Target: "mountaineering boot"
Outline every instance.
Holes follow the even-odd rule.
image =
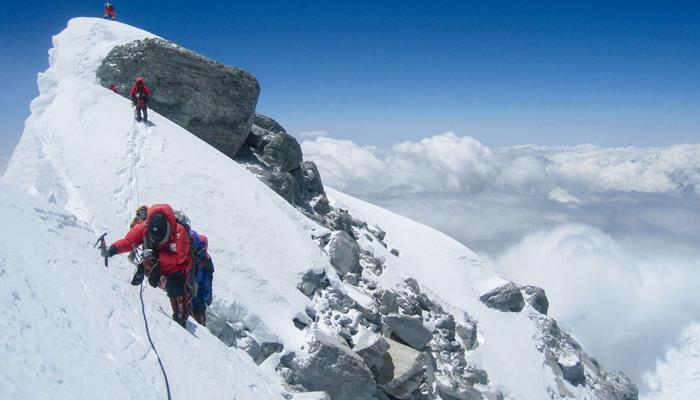
[[[170,301],[173,312],[172,318],[182,326],[186,328],[186,324],[188,317],[189,312],[185,298],[185,296],[179,296],[171,298],[170,297]]]
[[[140,286],[144,279],[144,268],[142,264],[139,264],[136,271],[133,276],[133,277],[131,281],[131,285],[136,286]]]
[[[202,326],[206,327],[206,309],[199,311],[195,311],[193,310],[192,314],[195,320]]]

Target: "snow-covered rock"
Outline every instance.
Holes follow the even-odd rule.
[[[331,237],[328,246],[328,253],[330,257],[330,261],[340,275],[357,272],[360,267],[359,261],[360,259],[360,251],[359,247],[353,238],[344,231],[336,231]]]

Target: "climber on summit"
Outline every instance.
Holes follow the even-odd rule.
[[[141,261],[144,267],[144,271],[150,285],[155,288],[160,284],[161,276],[165,277],[165,288],[171,304],[174,320],[184,327],[189,316],[189,295],[187,287],[187,277],[192,265],[192,259],[190,253],[190,239],[185,227],[177,223],[173,210],[170,205],[164,204],[152,205],[148,210],[145,221],[140,222],[130,229],[124,238],[117,241],[107,248],[102,248],[103,257],[110,257],[118,254],[135,250],[139,246],[143,246]]]
[[[130,97],[135,108],[135,117],[137,121],[141,121],[148,122],[147,109],[147,105],[151,95],[150,91],[146,85],[143,77],[138,77],[135,82],[130,92]]]
[[[104,18],[107,19],[116,20],[116,15],[114,7],[109,1],[107,1],[104,6]]]

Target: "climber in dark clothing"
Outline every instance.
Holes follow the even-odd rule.
[[[130,92],[130,97],[135,108],[135,117],[137,121],[141,121],[148,122],[147,109],[147,105],[149,101],[151,95],[150,91],[146,85],[143,77],[138,77]]]

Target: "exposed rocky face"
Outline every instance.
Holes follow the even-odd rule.
[[[260,114],[256,114],[250,135],[234,159],[244,164],[266,184],[291,204],[318,221],[318,217],[324,215],[330,211],[328,202],[318,169],[312,161],[303,161],[300,145],[295,138],[286,133],[285,129],[274,119]]]
[[[164,40],[152,38],[136,41],[114,48],[105,58],[96,75],[104,88],[117,83],[119,93],[127,97],[136,77],[142,76],[152,93],[149,107],[196,135],[229,157],[234,157],[245,141],[251,130],[260,88],[256,78],[243,70],[224,65]]]

